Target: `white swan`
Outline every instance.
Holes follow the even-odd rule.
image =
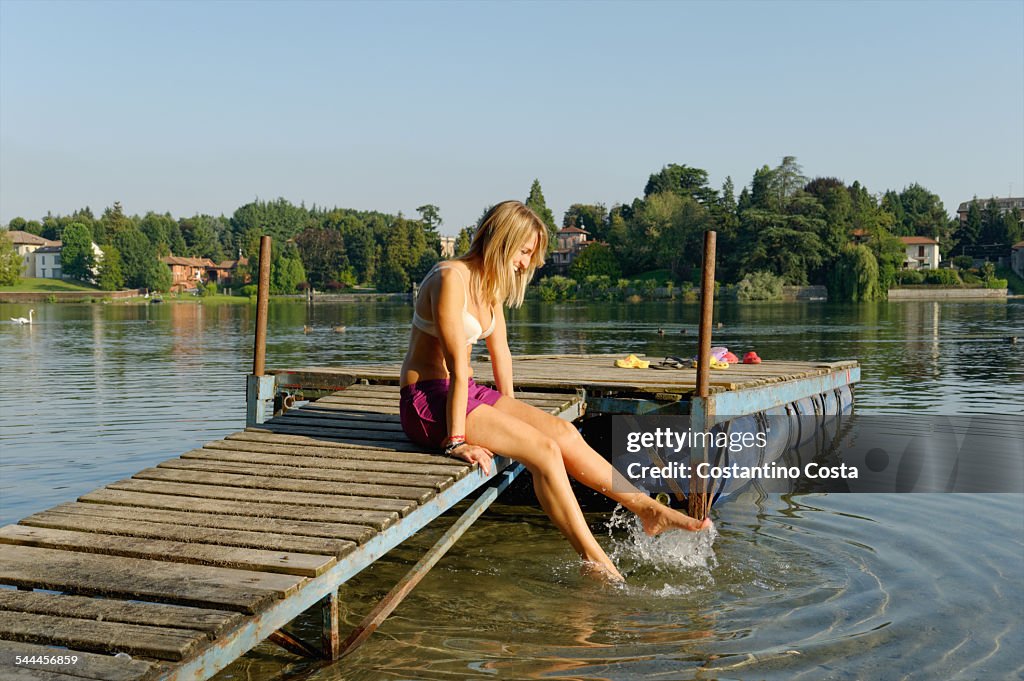
[[[31,325],[33,322],[33,317],[34,309],[30,309],[29,316],[28,318],[22,317],[17,318],[11,317],[11,321],[20,324],[24,325],[26,324]]]

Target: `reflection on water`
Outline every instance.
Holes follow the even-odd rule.
[[[608,530],[608,513],[589,516],[596,532],[629,575],[629,587],[610,590],[581,581],[568,546],[539,511],[497,504],[474,526],[364,647],[340,665],[314,667],[266,644],[222,673],[223,678],[268,678],[289,666],[299,675],[320,679],[437,678],[807,678],[1018,678],[1023,670],[1020,619],[1024,549],[1024,502],[1021,495],[778,495],[747,494],[715,508],[717,535],[711,547],[681,536],[650,541],[625,525]],[[241,428],[244,417],[244,376],[251,363],[252,307],[183,303],[158,306],[36,305],[37,323],[30,328],[0,323],[0,522],[11,522]],[[856,396],[859,413],[1024,414],[1024,346],[1002,343],[1004,336],[1024,336],[1024,300],[1005,303],[908,303],[852,306],[804,304],[720,306],[715,343],[770,359],[860,360],[864,372]],[[695,353],[697,312],[695,305],[529,305],[509,315],[513,352],[640,352],[655,356]],[[274,303],[270,311],[269,367],[401,359],[412,309],[407,305]],[[344,586],[345,622],[351,627],[446,528],[429,528]],[[315,641],[316,618],[297,621],[296,630]],[[27,314],[27,306],[0,305],[0,319]]]

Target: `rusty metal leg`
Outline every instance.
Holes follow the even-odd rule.
[[[320,659],[320,653],[316,650],[301,640],[289,634],[282,629],[270,635],[267,640],[298,656],[316,659]]]
[[[491,482],[489,486],[421,559],[377,605],[351,633],[341,645],[341,656],[346,656],[365,642],[387,617],[472,524],[508,486],[525,467],[516,462]]]
[[[340,655],[339,616],[339,601],[337,588],[321,601],[322,618],[323,622],[322,629],[322,657],[326,660],[333,661],[338,659]]]

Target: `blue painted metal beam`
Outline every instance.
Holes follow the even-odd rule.
[[[752,414],[797,401],[811,396],[828,392],[840,387],[858,382],[860,378],[860,367],[851,367],[821,375],[789,380],[757,387],[713,394],[706,398],[692,397],[691,402],[691,417],[696,420],[707,414],[712,414],[716,422],[729,417]]]

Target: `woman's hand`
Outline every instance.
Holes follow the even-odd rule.
[[[492,469],[492,463],[494,454],[486,448],[468,443],[464,443],[452,451],[450,455],[456,458],[466,461],[471,464],[479,464],[481,473],[485,475],[489,475]]]

